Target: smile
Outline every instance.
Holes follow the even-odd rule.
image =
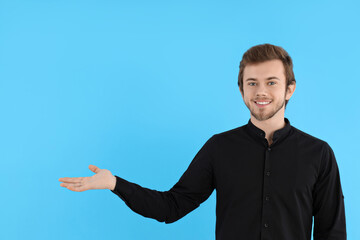
[[[268,106],[271,102],[258,102],[260,103],[255,102],[256,105],[261,108],[264,107]]]

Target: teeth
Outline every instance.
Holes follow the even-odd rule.
[[[255,102],[258,104],[262,104],[262,105],[270,103],[271,102]]]

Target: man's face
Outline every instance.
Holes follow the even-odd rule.
[[[286,85],[286,80],[283,63],[277,59],[275,60],[270,60],[265,62],[247,65],[244,70],[243,79],[243,85],[244,93],[241,93],[244,101],[252,116],[259,121],[264,121],[278,114],[284,115],[285,109],[285,100],[290,99],[294,89],[285,93]],[[270,102],[270,103],[263,105],[258,104],[257,102]]]

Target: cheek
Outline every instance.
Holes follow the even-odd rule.
[[[251,100],[251,96],[248,92],[247,94],[245,94],[243,98],[245,100],[243,101],[250,102]]]
[[[244,88],[244,97],[245,99],[248,98],[252,97],[254,93],[254,89],[249,88],[245,87]]]
[[[274,95],[272,96],[276,96],[278,98],[282,98],[286,97],[286,93],[285,93],[284,89],[277,89],[271,93]]]

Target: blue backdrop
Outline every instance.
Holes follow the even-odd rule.
[[[214,134],[246,124],[250,117],[237,86],[238,67],[243,53],[253,45],[269,43],[281,46],[293,57],[297,87],[287,107],[285,115],[295,127],[328,142],[333,149],[339,165],[346,210],[348,239],[360,239],[360,232],[357,225],[360,208],[358,141],[360,110],[356,96],[360,91],[358,72],[360,46],[358,3],[354,1],[303,1],[296,3],[285,1],[164,1],[82,1],[0,0],[0,122],[1,198],[0,239],[158,239],[215,239],[215,192],[198,208],[177,222],[167,225],[132,212],[121,199],[109,190],[92,190],[84,192],[73,192],[60,186],[59,178],[93,176],[88,166],[92,164],[148,188],[164,191],[170,189],[178,180],[202,145]]]

